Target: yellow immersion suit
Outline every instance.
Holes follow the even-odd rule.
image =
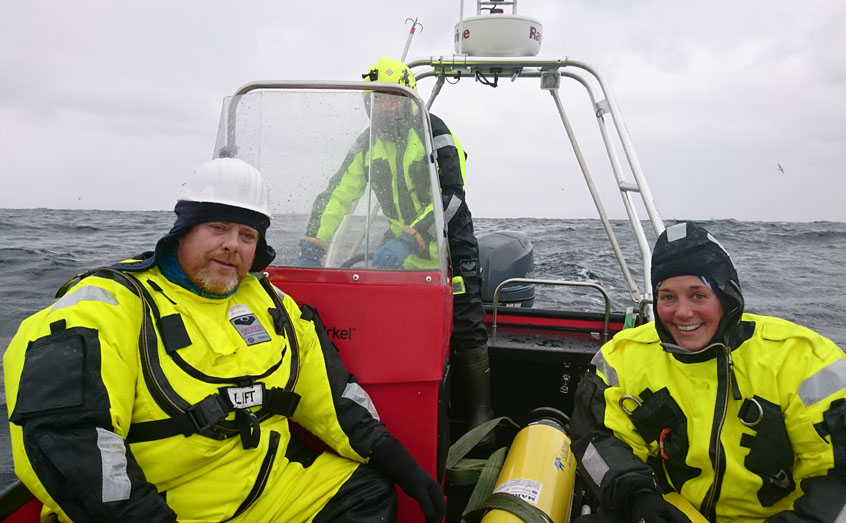
[[[165,279],[157,266],[134,274],[134,280],[106,269],[85,278],[55,304],[25,320],[4,356],[5,380],[16,474],[59,520],[174,521],[174,515],[181,521],[311,521],[387,434],[365,392],[341,364],[333,347],[321,346],[314,323],[303,318],[294,300],[248,274],[235,293],[224,299],[205,299]],[[340,455],[311,453],[289,431],[289,417],[318,437]],[[138,294],[147,295],[147,311]]]
[[[619,333],[595,355],[596,374],[588,373],[580,384],[573,424],[579,439],[573,445],[585,476],[599,492],[603,506],[617,514],[625,514],[626,493],[651,480],[653,472],[665,490],[676,490],[711,521],[725,522],[798,521],[841,521],[846,512],[846,356],[833,342],[805,328],[777,318],[744,313],[740,324],[743,340],[732,351],[718,343],[698,354],[671,353],[663,349],[654,322]]]

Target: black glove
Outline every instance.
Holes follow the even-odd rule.
[[[673,505],[668,502],[659,494],[651,491],[645,492],[641,491],[635,497],[636,499],[632,505],[631,514],[631,519],[632,523],[691,523],[691,521],[686,515]]]
[[[422,469],[413,457],[395,437],[389,436],[374,448],[371,455],[370,464],[400,486],[405,493],[417,501],[424,515],[426,523],[442,523],[446,512],[446,505],[443,492],[440,486],[427,472]]]

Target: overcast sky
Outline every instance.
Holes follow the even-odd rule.
[[[353,80],[381,55],[400,56],[409,28],[405,18],[416,16],[423,25],[411,45],[408,58],[453,54],[453,28],[460,15],[459,1],[177,1],[24,1],[0,2],[0,157],[3,161],[0,208],[171,209],[179,183],[199,163],[211,157],[222,99],[250,80]],[[540,56],[576,59],[593,65],[611,85],[660,212],[665,219],[728,218],[769,221],[846,220],[846,173],[842,158],[846,146],[846,4],[840,0],[695,0],[519,0],[519,12],[544,24]],[[539,89],[537,80],[502,81],[496,90],[468,80],[446,88],[431,110],[446,120],[468,150],[468,201],[476,217],[534,216],[557,218],[592,218],[597,216],[550,96]],[[568,86],[561,93],[575,126],[581,123],[579,110],[592,111],[584,93]],[[607,161],[591,167],[601,189],[612,186]],[[623,217],[616,192],[606,202],[611,217]],[[433,84],[431,78],[419,84],[425,99]],[[475,15],[475,2],[465,1],[465,16]],[[586,119],[585,132],[596,133],[596,124]]]

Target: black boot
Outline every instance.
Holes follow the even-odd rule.
[[[465,393],[469,413],[468,430],[494,418],[491,405],[490,376],[490,369],[487,343],[471,349],[467,350],[456,350],[453,356],[453,361],[460,388]],[[490,432],[480,441],[477,447],[487,447],[492,445],[495,440],[494,432]]]

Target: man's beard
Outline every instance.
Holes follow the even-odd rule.
[[[201,269],[197,274],[195,283],[204,290],[213,294],[222,295],[228,294],[236,288],[239,284],[240,280],[236,274],[233,275],[224,279],[220,278],[213,278],[208,275],[209,271],[205,269]]]

